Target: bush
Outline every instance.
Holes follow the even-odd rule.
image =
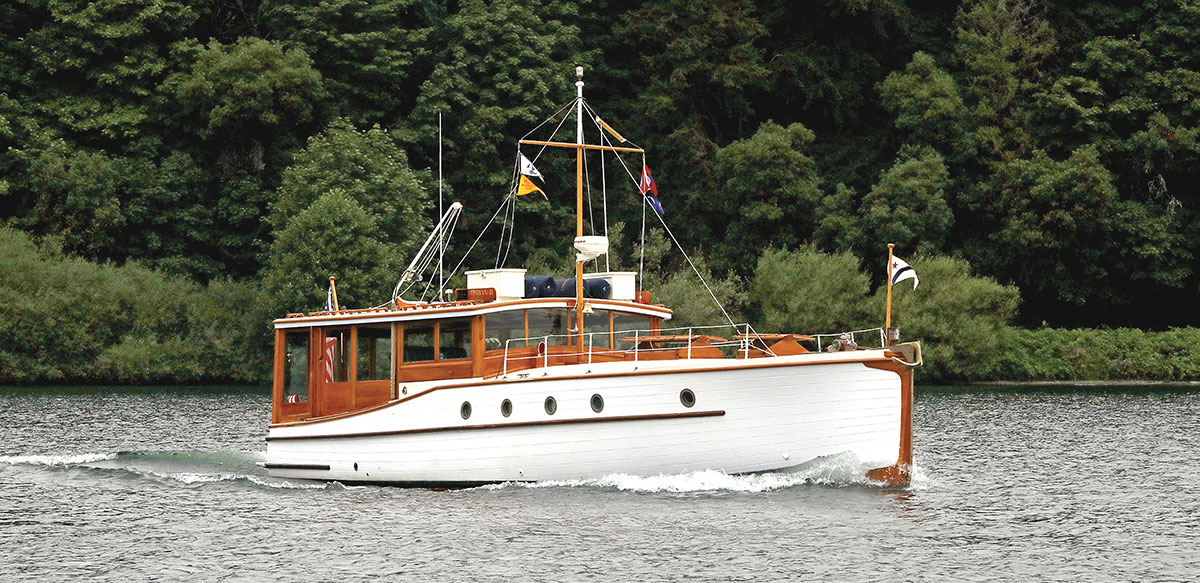
[[[901,328],[902,339],[922,341],[925,365],[919,373],[925,381],[978,380],[993,378],[996,373],[996,358],[1000,348],[1000,335],[1007,330],[1019,304],[1019,292],[1014,286],[1002,286],[990,278],[973,276],[968,263],[962,259],[940,256],[914,256],[909,262],[921,278],[919,288],[912,290],[909,280],[900,282],[893,290],[892,326]],[[874,296],[879,315],[884,311],[886,287],[881,285]]]
[[[0,382],[20,384],[54,382],[209,382],[233,380],[260,380],[270,373],[264,361],[269,352],[261,343],[261,332],[252,333],[255,304],[248,287],[242,288],[242,301],[221,302],[237,285],[217,283],[204,290],[189,282],[134,265],[119,266],[100,264],[64,255],[51,245],[41,249],[23,232],[0,227],[0,251],[7,260],[0,265]],[[219,318],[213,305],[221,305],[225,311]]]
[[[873,320],[868,299],[869,279],[860,269],[859,260],[849,253],[825,254],[809,246],[795,251],[767,249],[758,261],[748,295],[753,323],[759,332],[775,332],[815,334],[840,332],[868,327]]]
[[[1175,381],[1200,379],[1200,328],[1181,328],[1158,332],[1133,329],[1057,329],[1027,330],[1007,329],[1000,335],[1001,347],[995,358],[994,377],[1010,380],[1136,380]]]

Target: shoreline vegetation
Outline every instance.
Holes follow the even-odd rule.
[[[465,209],[446,257],[469,268],[519,265],[532,274],[572,274],[574,155],[511,148],[540,120],[550,129],[573,97],[578,65],[598,115],[649,154],[644,159],[586,156],[589,233],[608,235],[612,250],[601,270],[642,271],[641,284],[685,326],[726,322],[679,251],[684,249],[730,316],[763,332],[837,332],[882,324],[888,243],[920,274],[920,289],[897,288],[893,324],[926,347],[922,381],[1200,380],[1200,190],[1192,187],[1200,173],[1200,11],[1192,1],[1044,0],[761,2],[738,0],[365,2],[123,0],[0,4],[0,383],[260,382],[270,372],[270,321],[287,313],[321,309],[331,275],[345,306],[379,305],[436,220],[439,195]],[[510,196],[518,153],[537,163],[545,196]],[[647,214],[636,180],[640,164],[652,169],[665,223]],[[588,141],[610,135],[589,126]]]
[[[100,264],[65,254],[50,241],[36,244],[26,233],[0,227],[0,251],[7,259],[0,267],[0,385],[88,384],[95,385],[265,383],[270,371],[271,320],[283,313],[270,293],[248,282],[216,281],[203,285],[135,265]],[[896,289],[895,317],[906,337],[925,342],[926,365],[919,374],[924,385],[973,383],[1012,384],[1094,383],[1145,384],[1192,382],[1200,378],[1200,327],[1149,331],[1134,329],[1022,329],[1011,324],[1019,298],[1016,289],[972,274],[965,261],[951,257],[915,256],[911,262],[923,277],[920,290]],[[767,251],[749,280],[713,277],[714,289],[736,317],[750,321],[759,331],[833,331],[859,328],[882,313],[883,289],[870,289],[869,276],[849,254],[829,254],[810,248],[793,251]],[[720,320],[714,303],[696,294],[687,274],[649,265],[646,281],[656,301],[681,308],[676,325],[697,325]]]

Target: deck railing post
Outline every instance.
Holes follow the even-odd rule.
[[[594,337],[595,333],[588,333],[588,356],[587,360],[588,364],[592,364],[592,360]]]
[[[508,352],[509,346],[511,339],[505,341],[504,358],[502,368],[502,376],[507,376],[507,370]]]
[[[545,347],[543,358],[544,360],[543,364],[543,368],[548,368],[548,361],[550,350],[549,340],[549,336],[544,336],[542,342]]]
[[[634,350],[635,356],[635,362],[638,362],[639,356],[640,345],[639,336],[639,331],[635,330]]]
[[[692,349],[692,336],[693,330],[690,326],[688,329],[688,334],[687,359],[689,360],[691,359]]]

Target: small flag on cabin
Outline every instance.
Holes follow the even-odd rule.
[[[335,348],[337,341],[337,337],[328,337],[324,339],[324,354],[325,382],[330,383],[334,382],[334,359],[336,355]]]
[[[892,260],[891,271],[892,275],[890,284],[894,285],[900,281],[911,279],[914,281],[913,287],[914,291],[920,282],[914,269],[902,259],[893,256]]]
[[[325,309],[325,311],[334,311],[333,291],[332,282],[327,291],[327,299]]]
[[[643,162],[643,168],[641,180],[639,186],[639,193],[644,196],[651,207],[660,217],[666,213],[657,197],[657,191],[656,184],[650,173],[647,165]]]

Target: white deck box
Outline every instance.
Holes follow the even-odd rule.
[[[498,269],[466,271],[468,289],[495,288],[497,300],[523,299],[525,290],[524,281],[526,270],[515,268],[502,268]]]
[[[611,299],[618,300],[635,300],[636,296],[636,282],[637,272],[603,272],[599,273],[584,273],[584,279],[603,279],[607,280],[611,287]]]

